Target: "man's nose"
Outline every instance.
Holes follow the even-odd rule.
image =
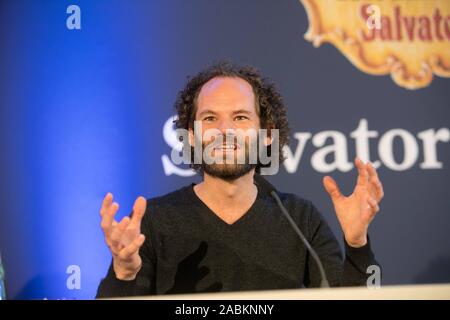
[[[226,134],[226,131],[230,129],[235,129],[235,125],[232,120],[228,119],[222,119],[224,120],[220,120],[218,124],[218,128],[217,128],[222,134]]]

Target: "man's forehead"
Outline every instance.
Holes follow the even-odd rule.
[[[200,94],[211,93],[219,89],[232,89],[244,92],[252,92],[252,88],[250,84],[245,80],[239,77],[231,77],[222,76],[218,77],[215,77],[209,80],[203,85],[201,89]]]
[[[204,98],[220,98],[221,96],[230,98],[244,96],[248,98],[253,98],[254,96],[252,86],[245,80],[241,78],[237,77],[215,77],[210,80],[203,85],[199,93],[199,99]]]
[[[197,101],[197,111],[206,107],[210,108],[215,106],[212,104],[218,103],[219,105],[231,107],[234,105],[239,108],[249,104],[247,102],[252,101],[251,106],[254,106],[255,97],[252,86],[244,79],[237,77],[215,77],[204,84],[199,93]]]

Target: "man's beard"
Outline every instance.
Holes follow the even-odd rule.
[[[227,163],[219,164],[210,164],[202,163],[201,168],[203,172],[208,174],[211,176],[225,180],[230,181],[235,180],[243,176],[248,173],[256,167],[256,164],[247,164],[249,163],[241,164],[225,164]]]
[[[245,175],[255,168],[256,168],[257,164],[250,164],[249,157],[249,147],[247,141],[245,144],[245,160],[243,164],[237,162],[236,158],[233,155],[234,163],[227,163],[226,159],[226,155],[224,155],[223,163],[216,163],[208,164],[204,161],[201,162],[200,168],[203,172],[211,176],[225,180],[230,181],[235,180]],[[210,143],[202,143],[202,150],[205,150],[205,147]]]

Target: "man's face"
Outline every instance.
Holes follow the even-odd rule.
[[[216,77],[204,84],[199,93],[197,101],[197,106],[195,116],[195,120],[201,122],[202,126],[201,134],[203,150],[215,140],[214,136],[205,139],[204,133],[208,130],[212,129],[221,134],[223,143],[216,145],[211,151],[211,156],[224,159],[223,163],[216,163],[208,164],[202,161],[202,168],[207,174],[224,179],[231,180],[238,178],[255,168],[256,164],[249,164],[248,160],[249,156],[249,143],[257,144],[256,138],[250,141],[250,137],[246,136],[241,139],[230,139],[226,137],[227,130],[231,129],[235,132],[251,130],[257,131],[260,127],[260,121],[255,106],[255,96],[251,85],[243,79],[236,77]],[[245,157],[245,164],[236,160]],[[239,140],[244,142],[239,144]],[[233,159],[230,164],[230,159]]]

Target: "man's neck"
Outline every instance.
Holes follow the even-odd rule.
[[[253,204],[256,199],[257,193],[257,188],[254,184],[254,169],[245,175],[237,179],[229,181],[211,176],[205,173],[203,182],[200,183],[193,188],[198,197],[220,217],[227,222],[231,223],[240,218]]]

